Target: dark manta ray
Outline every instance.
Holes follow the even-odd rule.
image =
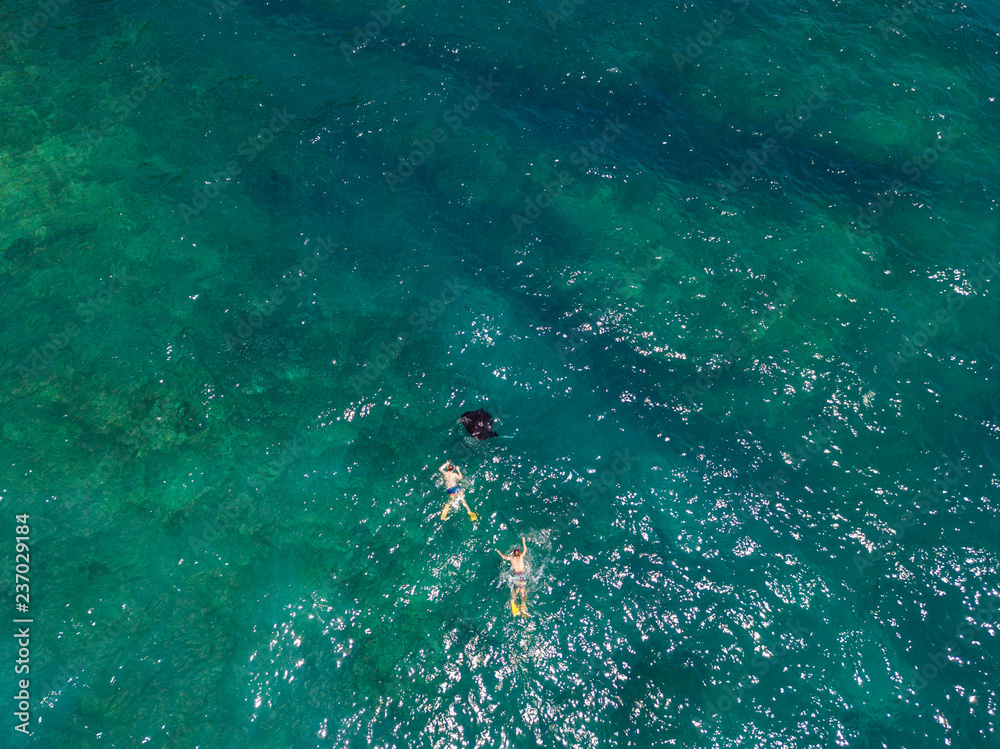
[[[463,413],[461,417],[461,422],[471,436],[478,440],[483,440],[498,436],[492,429],[493,417],[481,408],[480,410]]]

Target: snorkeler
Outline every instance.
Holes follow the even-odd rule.
[[[529,616],[526,609],[527,603],[527,595],[526,586],[527,574],[524,561],[524,555],[526,551],[526,543],[522,535],[522,549],[514,548],[508,556],[497,550],[498,554],[505,560],[511,563],[511,595],[510,606],[513,616]],[[520,609],[515,601],[520,595],[521,603]]]
[[[445,520],[452,509],[457,509],[461,504],[468,513],[470,520],[474,522],[478,520],[478,515],[471,510],[464,497],[464,490],[458,481],[464,477],[460,469],[448,460],[438,469],[444,478],[446,490],[450,497],[443,509],[441,515],[441,519]]]

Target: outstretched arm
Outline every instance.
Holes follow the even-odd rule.
[[[526,543],[524,538],[522,535],[522,554],[526,554]]]
[[[510,557],[509,557],[498,550],[497,551],[497,552],[504,560],[509,561],[510,561]]]

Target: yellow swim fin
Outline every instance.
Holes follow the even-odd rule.
[[[517,605],[514,600],[511,600],[510,605],[513,616],[517,617],[520,613]]]
[[[479,517],[477,513],[469,511],[469,515],[470,521],[475,522],[479,521]]]

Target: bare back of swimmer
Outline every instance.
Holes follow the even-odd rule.
[[[460,469],[448,460],[438,468],[445,481],[445,488],[450,498],[442,510],[441,519],[445,520],[453,509],[463,506],[468,513],[471,521],[478,521],[478,515],[472,511],[465,500],[464,489],[458,482],[465,477]]]
[[[508,556],[497,550],[498,554],[511,565],[511,595],[510,606],[514,616],[529,616],[526,609],[527,603],[527,592],[526,588],[527,574],[523,556],[526,552],[526,542],[522,535],[522,549],[514,548]],[[516,602],[519,596],[522,603],[519,608]]]

